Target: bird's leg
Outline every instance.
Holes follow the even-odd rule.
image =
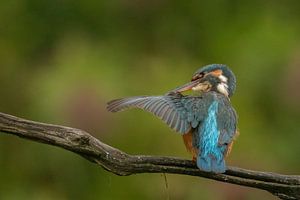
[[[194,154],[193,152],[192,161],[195,162],[196,162],[197,158],[197,154]]]

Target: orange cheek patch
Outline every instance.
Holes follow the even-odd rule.
[[[222,75],[222,70],[218,69],[219,70],[216,70],[209,73],[217,77],[221,75]]]

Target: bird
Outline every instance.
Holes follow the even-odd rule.
[[[192,159],[200,170],[213,173],[224,173],[227,169],[225,159],[231,151],[233,143],[239,133],[237,129],[237,115],[235,110],[232,106],[230,100],[236,89],[236,77],[230,68],[223,64],[209,64],[197,70],[193,75],[191,81],[166,93],[165,95],[157,96],[139,96],[117,99],[111,101],[107,103],[107,110],[111,112],[117,112],[132,108],[138,108],[150,112],[159,118],[164,122],[172,129],[176,132],[182,135],[186,148],[192,155]],[[192,91],[191,94],[183,94],[187,91]]]

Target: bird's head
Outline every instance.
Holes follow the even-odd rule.
[[[214,91],[222,94],[228,97],[232,96],[235,90],[236,86],[236,80],[235,76],[231,70],[225,65],[221,64],[211,64],[197,70],[194,74],[192,78],[191,82],[188,83],[172,91],[173,92],[182,92],[186,91],[191,90],[198,92],[205,92]]]

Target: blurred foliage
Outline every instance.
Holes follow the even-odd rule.
[[[34,120],[77,127],[88,131],[101,140],[132,154],[172,155],[190,158],[183,145],[180,136],[173,134],[169,128],[151,115],[140,111],[132,111],[113,115],[105,111],[106,102],[111,99],[125,96],[162,94],[189,80],[194,71],[204,65],[212,63],[227,63],[234,71],[238,79],[238,89],[231,100],[239,115],[239,123],[240,135],[227,164],[256,170],[273,171],[288,174],[300,174],[299,146],[300,136],[300,24],[299,1],[292,0],[282,1],[230,1],[218,0],[214,1],[122,0],[103,1],[13,0],[1,2],[0,11],[0,111]],[[145,174],[127,177],[118,177],[107,172],[77,156],[63,150],[23,140],[0,133],[0,199],[158,199],[167,199],[168,192],[172,200],[181,199],[246,199],[275,199],[272,196],[262,191],[219,183],[203,179],[173,175],[168,175],[169,189],[165,188],[164,178],[159,174]]]

